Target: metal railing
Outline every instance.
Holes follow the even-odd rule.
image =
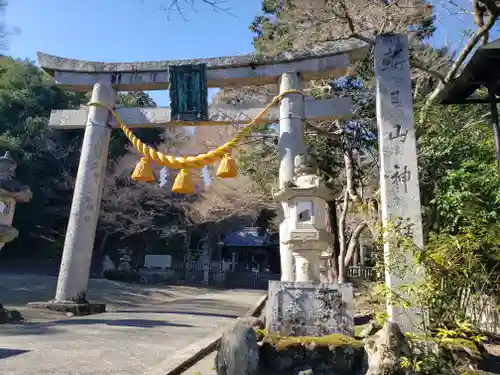
[[[365,279],[369,279],[372,277],[373,271],[373,267],[357,266],[350,266],[348,270],[348,275],[350,278]]]

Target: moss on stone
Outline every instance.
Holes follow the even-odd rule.
[[[457,349],[461,347],[469,350],[474,354],[479,354],[478,348],[474,341],[466,338],[457,338],[449,337],[445,339],[439,339],[433,336],[426,336],[421,334],[419,335],[413,335],[412,340],[425,343],[431,341],[439,345],[439,346],[449,348],[451,351],[454,347]]]
[[[266,337],[268,334],[268,332],[266,328],[262,329],[255,329],[256,334],[259,336],[259,335],[263,337]]]
[[[349,346],[358,348],[363,346],[362,342],[354,338],[340,334],[325,335],[327,336],[313,337],[302,336],[298,337],[287,337],[276,335],[265,335],[263,342],[272,345],[278,351],[297,346],[314,345],[327,347],[332,346]]]
[[[360,333],[370,324],[368,322],[367,324],[356,326],[354,328],[354,335],[355,337],[359,337]]]

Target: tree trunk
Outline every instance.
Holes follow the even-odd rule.
[[[356,247],[355,248],[352,258],[352,264],[355,268],[356,267],[359,265],[359,240],[358,243]]]
[[[341,213],[339,218],[338,229],[339,246],[338,267],[338,283],[343,283],[347,281],[346,268],[344,260],[346,255],[346,249],[345,226],[346,218],[348,209],[349,201],[349,193],[347,188],[344,194],[344,202]]]
[[[351,261],[352,258],[354,253],[357,249],[359,245],[359,239],[360,235],[365,228],[367,228],[367,226],[366,222],[362,222],[355,228],[352,234],[350,239],[349,244],[344,261],[345,266],[347,267]]]
[[[333,283],[334,282],[338,282],[339,269],[338,268],[339,245],[338,230],[338,226],[336,206],[336,200],[332,200],[327,203],[327,222],[326,229],[329,233],[333,235],[333,242],[330,247],[330,255],[328,259],[327,269],[328,281]]]

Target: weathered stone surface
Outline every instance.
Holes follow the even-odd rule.
[[[126,63],[108,63],[69,59],[38,53],[38,59],[41,67],[54,77],[57,84],[66,89],[79,92],[89,91],[95,83],[110,83],[117,91],[158,90],[168,89],[170,82],[169,75],[170,67],[197,64],[207,64],[207,87],[221,87],[275,84],[280,75],[290,72],[300,73],[304,80],[339,77],[347,74],[350,63],[364,58],[368,51],[368,45],[362,42],[352,40],[330,42],[327,47],[320,49],[309,49],[307,54],[284,53],[279,55],[267,56],[253,55],[233,56],[198,59]]]
[[[32,192],[28,186],[22,184],[16,180],[12,179],[0,179],[0,196],[12,197],[18,202],[23,203],[28,202],[32,197]]]
[[[202,126],[246,124],[263,110],[267,103],[251,102],[246,102],[239,104],[228,104],[210,105],[209,110],[209,117],[207,121],[186,122],[172,119],[170,108],[118,108],[117,113],[121,120],[130,128],[153,128],[165,126]],[[340,98],[317,100],[308,96],[305,101],[305,117],[312,121],[330,120],[337,118],[351,118],[352,99],[348,98]],[[64,129],[70,130],[84,128],[88,117],[89,107],[84,107],[79,109],[57,110],[52,110],[48,126],[59,130]],[[279,106],[277,105],[266,112],[258,123],[268,124],[279,122]],[[114,128],[120,128],[115,119],[111,118],[108,125]]]
[[[303,371],[310,371],[315,375],[345,375],[364,374],[366,363],[364,359],[364,351],[361,342],[353,338],[339,334],[334,334],[329,336],[317,337],[282,337],[270,335],[264,339],[260,352],[262,374],[284,375],[297,374]]]
[[[229,326],[222,336],[215,360],[215,366],[218,375],[256,375],[259,367],[259,349],[257,336],[254,328],[262,329],[264,325],[262,321],[255,317],[245,317],[238,319]]]
[[[387,323],[374,334],[361,340],[340,334],[335,334],[319,337],[285,337],[273,334],[265,336],[261,344],[260,357],[259,375],[297,375],[304,372],[315,375],[407,375],[414,374],[414,369],[402,366],[405,356],[411,363],[425,361],[427,367],[430,363],[436,369],[455,367],[469,369],[485,369],[487,365],[482,346],[466,339],[452,339],[440,344],[431,338],[427,341],[423,340],[413,340],[409,343],[397,323]],[[376,323],[372,323],[368,328],[376,329],[380,327]]]
[[[351,53],[354,60],[363,58],[366,54],[369,46],[367,44],[355,39],[348,39],[332,42],[317,51],[311,49],[309,54],[299,54],[287,52],[277,56],[247,55],[217,57],[194,59],[124,63],[93,62],[89,61],[72,59],[50,55],[40,52],[37,53],[40,66],[45,70],[50,71],[58,70],[65,71],[94,72],[135,72],[164,71],[170,66],[176,66],[198,64],[206,64],[208,69],[213,69],[227,67],[234,67],[251,66],[255,64],[262,64],[268,62],[288,62],[301,59],[312,56],[325,56],[334,55],[342,53]]]
[[[413,114],[411,73],[408,40],[406,35],[384,35],[377,37],[375,49],[375,69],[377,84],[377,119],[379,134],[380,163],[381,175],[380,192],[383,223],[385,227],[399,227],[398,233],[387,233],[387,238],[384,242],[385,267],[389,270],[386,274],[386,285],[400,295],[400,287],[419,281],[423,276],[423,269],[415,264],[412,252],[413,248],[407,247],[402,250],[394,236],[409,233],[409,240],[415,244],[416,248],[423,249],[422,221],[419,188],[415,130]],[[398,323],[403,331],[423,332],[423,315],[421,309],[414,306],[406,309],[396,304],[388,304],[388,314],[391,320]],[[411,296],[405,294],[405,299],[410,300]],[[400,254],[403,250],[407,254]]]
[[[6,243],[10,242],[16,238],[17,238],[18,234],[18,230],[15,228],[9,225],[4,225],[0,224],[0,243]]]
[[[367,326],[359,333],[358,337],[362,339],[366,338],[373,335],[377,332],[382,328],[379,324],[373,321],[370,321]]]
[[[28,202],[32,197],[32,193],[29,187],[18,182],[15,178],[15,171],[17,167],[17,163],[11,156],[9,150],[3,155],[5,156],[0,157],[0,197],[13,198],[17,202]]]
[[[56,292],[54,300],[58,302],[76,301],[81,302],[79,296],[86,292],[94,242],[99,213],[111,131],[107,126],[110,115],[107,109],[99,107],[91,107],[81,148],[81,154],[75,184],[70,214],[67,227]],[[110,85],[97,83],[92,92],[91,101],[100,102],[113,107],[116,100],[116,93]]]
[[[322,336],[336,333],[340,333],[349,336],[354,336],[354,317],[353,290],[351,284],[320,284],[293,282],[270,281],[266,324],[269,334],[276,333],[285,336]]]
[[[5,309],[0,303],[0,324],[10,323],[13,324],[21,323],[25,320],[21,314],[18,310],[11,310]]]
[[[391,322],[387,322],[382,329],[372,336],[366,339],[364,347],[367,354],[368,364],[368,370],[365,375],[402,375],[409,374],[408,370],[401,367],[400,363],[401,357],[411,357],[410,348],[406,338],[397,324]]]

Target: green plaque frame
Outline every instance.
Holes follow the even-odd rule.
[[[193,122],[198,121],[204,121],[208,120],[208,95],[206,79],[206,64],[198,64],[194,65],[169,66],[170,96],[170,100],[171,116],[172,120]]]

